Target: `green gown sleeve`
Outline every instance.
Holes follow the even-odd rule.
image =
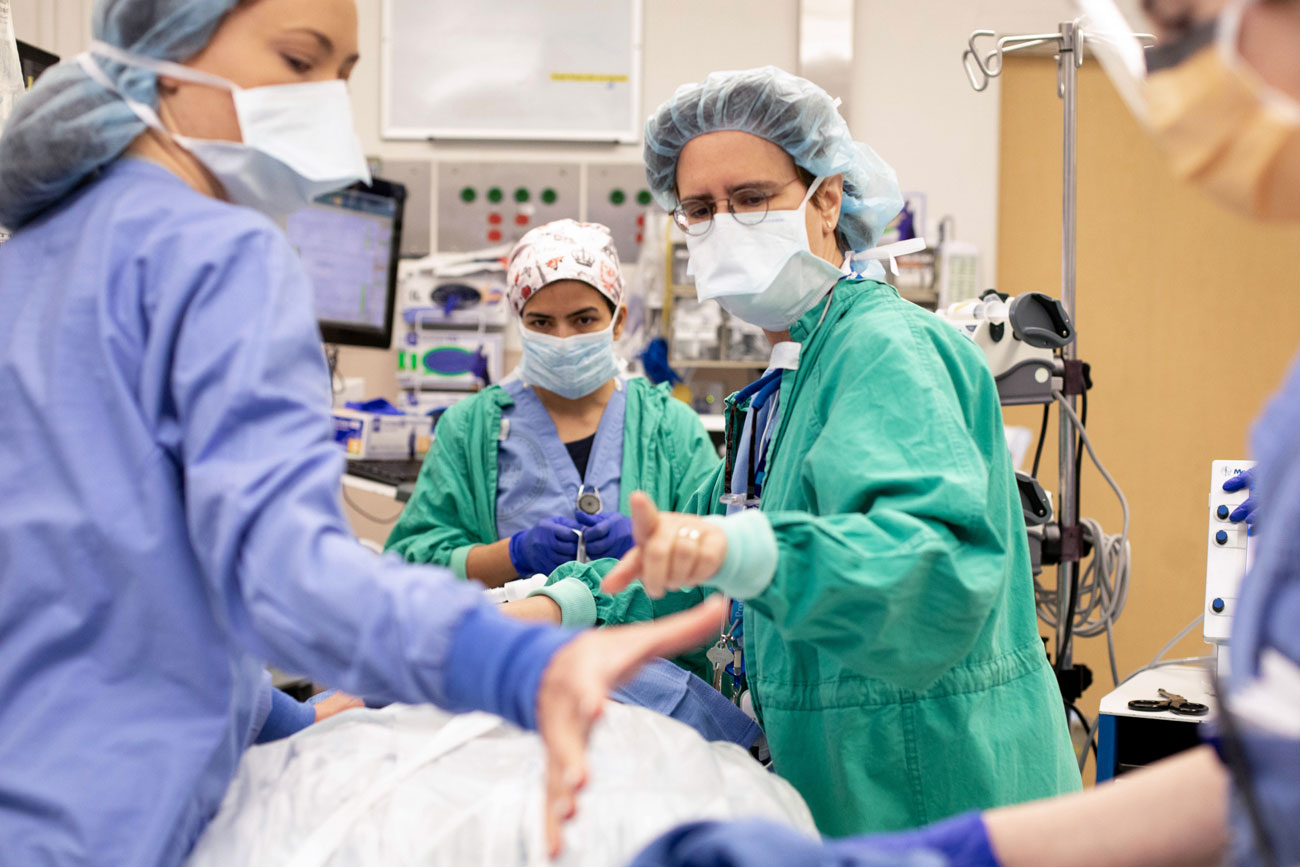
[[[668,446],[675,465],[670,509],[685,513],[699,488],[711,484],[722,462],[712,441],[695,411],[675,398],[670,398],[666,411],[666,426],[669,432]]]
[[[549,578],[547,587],[537,593],[553,598],[560,606],[566,617],[565,625],[578,626],[604,626],[648,621],[692,607],[714,592],[710,588],[701,587],[670,593],[655,601],[646,594],[639,581],[633,583],[622,592],[612,596],[600,590],[600,581],[619,561],[609,558],[585,564],[570,562],[559,567]],[[595,618],[593,623],[568,622],[569,608],[565,597],[576,582],[580,582],[595,602]],[[705,648],[687,653],[673,660],[679,665],[706,680],[712,679],[711,667],[704,656]]]
[[[796,402],[796,410],[814,410],[782,421],[783,427],[812,426],[806,452],[776,465],[797,468],[778,501],[808,505],[806,510],[766,512],[780,554],[771,583],[746,604],[772,620],[785,640],[813,642],[852,670],[911,689],[924,689],[971,651],[1009,581],[1031,579],[1016,573],[1012,533],[1018,522],[1008,519],[1010,462],[986,459],[1005,447],[996,388],[976,349],[917,332],[920,326],[901,317],[891,323],[892,332],[846,340],[806,387],[816,400]]]
[[[463,579],[467,554],[473,546],[495,542],[496,537],[486,538],[482,533],[485,505],[494,502],[495,490],[488,490],[488,478],[481,461],[473,458],[472,425],[466,424],[471,409],[482,412],[484,407],[472,407],[466,401],[450,409],[439,422],[436,435],[423,465],[412,496],[386,542],[386,549],[400,553],[406,560],[447,566]]]

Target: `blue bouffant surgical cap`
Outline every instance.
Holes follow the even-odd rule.
[[[706,133],[728,130],[748,132],[772,142],[790,154],[796,164],[816,176],[843,175],[844,193],[838,230],[853,250],[861,251],[875,246],[888,223],[900,212],[903,202],[895,171],[866,144],[855,141],[834,100],[818,85],[772,66],[748,70],[712,73],[700,83],[684,85],[647,120],[644,153],[648,182],[657,202],[668,211],[677,206],[676,173],[679,154],[689,140]]]
[[[72,59],[46,71],[31,92],[19,98],[17,107],[0,136],[0,226],[16,229],[59,202],[96,170],[117,158],[146,127],[118,95],[106,91]],[[184,62],[205,47],[225,15],[242,0],[98,0],[93,15],[94,38],[136,54],[159,59]],[[152,72],[96,59],[123,94],[152,107],[157,105],[156,76]]]

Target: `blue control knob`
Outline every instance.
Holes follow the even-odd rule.
[[[1217,508],[1216,513],[1217,517],[1221,520],[1226,520],[1230,513],[1230,508],[1226,505],[1221,505]]]
[[[1228,540],[1228,534],[1225,530],[1216,531],[1215,538],[1216,543],[1223,546]]]
[[[1211,604],[1211,610],[1216,614],[1224,612],[1225,607],[1224,599],[1215,597]]]

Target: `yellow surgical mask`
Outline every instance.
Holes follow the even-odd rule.
[[[1173,63],[1148,71],[1143,86],[1147,126],[1169,156],[1174,173],[1200,187],[1230,209],[1259,218],[1300,219],[1300,104],[1266,84],[1240,57],[1237,48],[1241,17],[1247,3],[1236,2],[1219,18],[1217,37]]]

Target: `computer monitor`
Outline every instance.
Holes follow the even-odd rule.
[[[286,235],[301,257],[314,289],[316,316],[324,343],[386,348],[391,344],[402,224],[406,194],[405,186],[375,178],[370,186],[358,184],[349,189],[319,197],[311,206],[291,214],[286,223]]]
[[[17,46],[19,55],[21,72],[26,89],[30,89],[40,75],[48,68],[58,63],[60,57],[17,39]]]

